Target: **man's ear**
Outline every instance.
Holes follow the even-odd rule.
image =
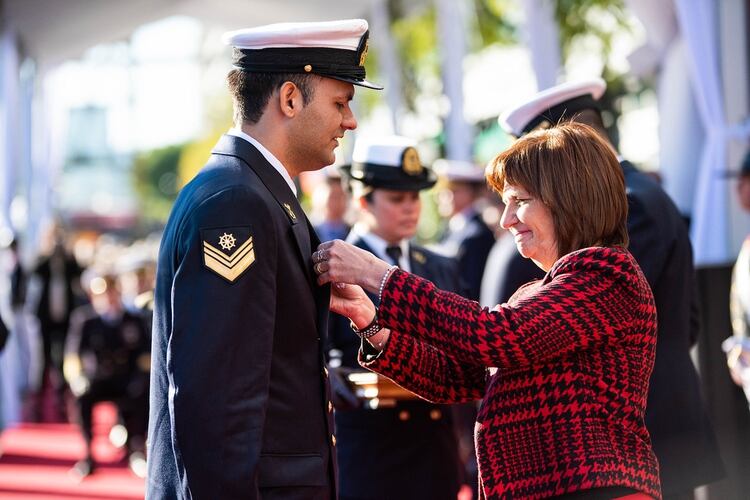
[[[303,106],[303,101],[301,93],[298,87],[292,82],[286,80],[279,89],[278,97],[281,113],[290,118],[296,115],[300,111]]]

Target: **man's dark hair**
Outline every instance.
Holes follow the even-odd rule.
[[[236,69],[232,69],[227,76],[228,88],[234,102],[234,119],[236,123],[246,122],[251,123],[258,123],[272,94],[287,81],[294,83],[300,90],[305,106],[312,100],[315,88],[313,78],[319,78],[315,75],[290,73],[251,73]]]

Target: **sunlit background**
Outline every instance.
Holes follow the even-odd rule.
[[[131,29],[108,32],[106,26],[84,37],[92,46],[79,46],[74,29],[90,29],[66,9],[60,9],[61,22],[70,22],[70,32],[53,39],[56,53],[24,58],[24,24],[9,27],[18,38],[18,70],[26,73],[19,90],[32,92],[19,115],[30,113],[30,169],[15,169],[5,193],[11,197],[7,223],[16,232],[38,241],[48,220],[58,217],[73,229],[112,230],[139,237],[161,226],[177,191],[202,165],[216,138],[231,126],[231,105],[225,90],[224,76],[229,69],[229,49],[219,42],[222,31],[258,23],[242,10],[253,10],[252,3],[218,2],[210,19],[180,14],[197,8],[194,2],[176,2],[165,18],[138,23],[149,14],[115,11]],[[424,157],[430,160],[445,155],[486,163],[511,140],[499,128],[495,119],[505,108],[542,88],[563,81],[602,76],[609,82],[610,124],[617,120],[621,153],[647,170],[659,170],[659,124],[653,75],[632,74],[628,57],[647,42],[646,30],[633,12],[617,1],[558,2],[554,9],[545,8],[545,2],[476,0],[461,2],[361,2],[358,8],[350,5],[351,14],[370,18],[374,38],[367,69],[373,80],[386,83],[385,93],[360,90],[356,104],[360,128],[348,138],[339,156],[345,162],[357,135],[397,132],[420,140]],[[327,2],[280,2],[298,6],[297,19],[322,19]],[[30,16],[33,10],[46,8],[48,2],[8,2],[7,10]],[[37,19],[32,36],[48,37]],[[441,12],[456,22],[441,30]],[[285,19],[268,11],[268,21]],[[44,139],[38,142],[34,130],[39,130]],[[36,207],[35,196],[46,206]],[[689,201],[681,207],[689,214]],[[681,190],[675,179],[675,196]],[[432,229],[423,236],[435,236]]]

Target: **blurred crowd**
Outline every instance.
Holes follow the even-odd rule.
[[[38,256],[32,265],[24,265],[19,249],[23,243],[14,238],[8,246],[5,257],[6,271],[9,278],[9,308],[3,311],[3,319],[9,331],[2,359],[2,396],[0,403],[4,420],[45,423],[78,422],[86,447],[86,454],[71,472],[80,479],[87,476],[96,469],[92,451],[92,413],[96,403],[107,401],[113,403],[118,412],[118,424],[108,436],[114,445],[126,447],[130,467],[138,476],[145,476],[145,452],[150,362],[150,333],[157,240],[130,241],[106,234],[98,235],[68,232],[59,224],[55,224],[46,234]]]

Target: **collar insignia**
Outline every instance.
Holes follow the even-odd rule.
[[[426,256],[421,252],[415,250],[411,252],[411,255],[414,260],[423,265],[426,261]]]
[[[297,219],[297,217],[290,204],[284,202],[283,207],[284,207],[293,223],[296,223]]]

